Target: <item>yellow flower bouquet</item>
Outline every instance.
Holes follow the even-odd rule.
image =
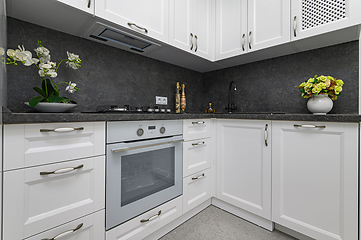
[[[341,95],[342,87],[344,83],[341,79],[337,79],[333,77],[329,76],[324,76],[322,75],[318,77],[317,75],[313,78],[311,78],[301,83],[299,86],[294,86],[297,87],[301,92],[301,96],[304,98],[309,98],[313,95],[323,94],[327,94],[332,100],[336,100],[338,96],[340,96]]]

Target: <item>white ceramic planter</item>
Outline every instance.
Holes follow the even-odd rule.
[[[329,98],[327,94],[320,94],[316,96],[313,96],[309,99],[307,103],[307,107],[309,111],[316,115],[324,115],[328,113],[332,109],[333,105],[333,101]]]
[[[65,112],[77,106],[77,104],[67,103],[54,103],[40,102],[33,108],[41,112],[57,113],[64,112]],[[26,105],[30,106],[28,102],[25,102]]]

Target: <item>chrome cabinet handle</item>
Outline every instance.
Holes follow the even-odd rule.
[[[150,217],[151,218],[145,219],[140,220],[141,223],[147,222],[151,221],[155,219],[159,216],[161,215],[161,209],[158,213],[158,214],[155,215]]]
[[[268,146],[268,124],[265,125],[264,138],[265,142],[265,146]]]
[[[195,40],[196,38],[195,43],[196,45],[195,52],[197,52],[198,46],[198,38],[195,34]]]
[[[192,180],[197,180],[205,177],[206,175],[204,173],[200,175],[200,176],[192,178]]]
[[[307,128],[326,128],[326,126],[323,126],[321,125],[322,126],[318,125],[320,126],[314,125],[300,124],[294,124],[294,127]]]
[[[191,41],[191,45],[190,50],[194,49],[193,48],[193,35],[194,34],[190,33]]]
[[[80,165],[76,167],[71,167],[59,169],[51,172],[40,172],[40,175],[44,175],[57,174],[62,174],[67,173],[73,171],[77,169],[83,168],[83,164],[81,165]]]
[[[151,144],[142,146],[130,147],[121,148],[117,149],[113,149],[112,152],[116,153],[126,151],[137,149],[139,149],[149,147],[157,146],[167,144],[179,142],[185,141],[182,138],[181,140],[171,141],[159,143]]]
[[[251,43],[252,39],[251,36],[252,32],[250,30],[249,35],[249,49],[251,49]]]
[[[80,127],[76,128],[63,128],[47,129],[40,129],[40,132],[60,132],[58,133],[66,132],[70,132],[78,130],[84,130],[84,127]]]
[[[205,142],[203,141],[204,142],[192,143],[192,146],[196,146],[205,145]]]
[[[297,16],[294,16],[293,27],[294,33],[294,37],[298,36],[297,35],[296,33],[297,25],[297,21],[296,20]]]
[[[192,122],[193,125],[205,124],[205,122],[203,121],[200,121],[196,122]]]
[[[128,26],[132,28],[132,26],[134,26],[141,30],[142,30],[146,33],[148,33],[148,30],[147,29],[136,25],[137,24],[132,23],[128,23]]]
[[[245,44],[245,34],[243,34],[242,39],[242,48],[244,52],[245,50],[245,46],[244,48]]]
[[[88,0],[88,4],[87,7],[90,8],[91,2],[91,0]]]
[[[64,237],[66,235],[73,233],[78,230],[83,226],[83,223],[79,224],[75,229],[68,230],[64,232],[59,234],[52,238],[51,239],[47,238],[41,239],[44,240],[55,240],[59,238]]]

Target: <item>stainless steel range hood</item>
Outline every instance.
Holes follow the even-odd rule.
[[[161,46],[160,44],[154,42],[138,36],[127,31],[121,30],[118,28],[111,27],[99,22],[95,22],[85,33],[83,36],[94,41],[101,42],[101,43],[125,50],[130,51],[141,54],[149,53],[149,52],[154,50]]]

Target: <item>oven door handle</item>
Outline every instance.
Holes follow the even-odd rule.
[[[174,143],[179,142],[183,142],[184,140],[182,139],[180,140],[170,141],[159,143],[144,145],[142,146],[128,147],[116,149],[113,149],[112,152],[116,153],[126,151],[138,149],[150,147],[157,146],[161,145]]]

